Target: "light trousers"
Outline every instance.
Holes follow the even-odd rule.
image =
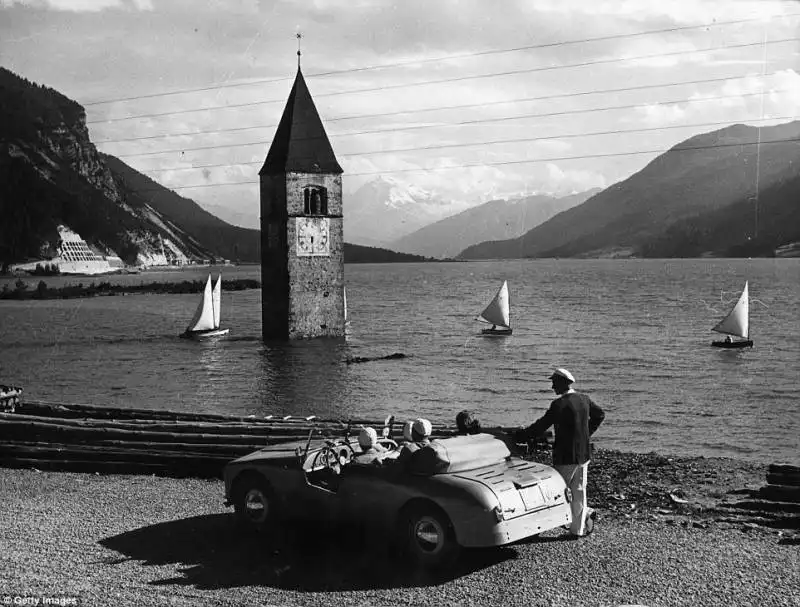
[[[586,532],[586,518],[588,514],[586,489],[587,485],[588,467],[589,461],[583,464],[561,465],[554,466],[564,479],[567,486],[571,491],[572,495],[571,507],[572,515],[572,522],[570,526],[570,533],[577,536],[583,536]]]

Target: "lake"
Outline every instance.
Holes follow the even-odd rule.
[[[523,260],[490,262],[346,265],[350,334],[346,340],[319,340],[266,344],[261,341],[260,290],[223,293],[222,325],[232,331],[227,339],[206,343],[179,339],[198,302],[198,295],[134,295],[51,301],[0,301],[0,383],[23,386],[26,399],[114,406],[236,414],[315,414],[322,417],[380,419],[393,412],[399,420],[420,416],[451,423],[459,409],[471,408],[485,425],[527,425],[544,412],[553,397],[547,377],[555,366],[568,368],[577,378],[576,389],[587,392],[606,412],[606,421],[595,436],[597,446],[680,455],[727,456],[750,460],[798,462],[800,448],[800,259],[697,260]],[[709,347],[716,334],[709,331],[737,300],[746,279],[749,283],[753,349],[735,351]],[[509,338],[482,337],[475,319],[504,279],[509,281],[514,332]],[[49,286],[106,280],[131,283],[204,279],[208,268],[115,277],[43,278]],[[258,266],[222,267],[224,278],[261,278]],[[382,357],[399,351],[408,358],[346,364],[347,357]]]

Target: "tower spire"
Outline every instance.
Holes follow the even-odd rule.
[[[298,64],[298,70],[300,69],[301,65],[301,47],[302,33],[297,31],[296,35],[298,46],[297,54],[298,60],[297,58]]]

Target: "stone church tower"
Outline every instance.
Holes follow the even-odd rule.
[[[265,162],[260,171],[261,256],[262,266],[262,335],[265,340],[344,336],[345,332],[343,214],[342,197],[342,169],[337,161],[302,74],[298,65],[297,75]]]

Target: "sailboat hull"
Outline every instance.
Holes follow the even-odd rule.
[[[711,345],[715,347],[726,348],[740,348],[753,347],[753,340],[741,340],[739,341],[733,341],[729,342],[723,341],[713,341]]]
[[[496,328],[494,329],[490,328],[488,329],[483,329],[481,332],[482,335],[493,336],[505,336],[512,335],[512,328]]]
[[[199,340],[227,335],[229,333],[229,329],[211,329],[204,331],[187,331],[181,334],[180,337],[195,340]]]

